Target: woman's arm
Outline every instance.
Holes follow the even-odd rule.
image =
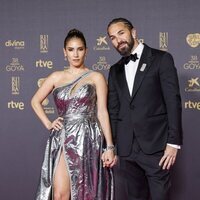
[[[105,79],[102,74],[98,73],[96,73],[95,76],[95,81],[97,96],[97,116],[100,122],[106,142],[107,146],[113,145],[112,137],[111,133],[111,129],[110,124],[109,117],[107,109],[107,85]]]
[[[97,96],[97,116],[101,125],[106,142],[107,146],[107,152],[104,159],[106,159],[106,166],[112,166],[115,159],[114,149],[112,148],[113,144],[111,130],[110,122],[107,107],[107,84],[105,79],[103,75],[99,73],[95,72],[94,79],[95,84],[96,88]]]
[[[37,91],[32,98],[31,103],[32,107],[36,114],[42,122],[47,129],[49,130],[53,128],[57,130],[59,130],[62,125],[63,124],[59,121],[61,118],[60,119],[58,118],[53,122],[50,121],[44,111],[42,105],[43,100],[50,94],[54,87],[54,85],[56,78],[56,71],[46,78],[46,79],[42,85]]]

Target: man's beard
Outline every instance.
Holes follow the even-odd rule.
[[[126,41],[124,42],[119,43],[117,47],[116,46],[116,50],[120,53],[121,56],[126,56],[130,55],[134,45],[134,39],[131,37],[129,42]],[[128,44],[126,46],[121,49],[119,49],[119,46],[122,44]]]

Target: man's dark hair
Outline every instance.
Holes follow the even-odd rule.
[[[124,18],[116,18],[111,21],[109,23],[107,27],[107,31],[109,27],[113,24],[121,22],[126,26],[127,26],[128,29],[131,30],[134,28],[131,22],[128,20]]]

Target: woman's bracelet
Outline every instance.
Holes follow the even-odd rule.
[[[108,145],[106,148],[106,152],[107,150],[111,150],[115,151],[115,146],[113,145]]]
[[[114,145],[108,145],[107,147],[103,149],[103,152],[105,152],[109,150],[111,150],[115,153],[116,153],[116,149]]]

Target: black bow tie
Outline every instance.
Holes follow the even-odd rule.
[[[133,54],[130,54],[130,55],[123,58],[123,62],[124,64],[128,64],[130,60],[134,61],[134,62],[138,59],[137,54],[137,53]]]

